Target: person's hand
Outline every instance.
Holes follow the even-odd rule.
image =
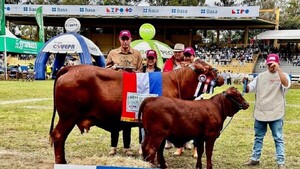
[[[279,68],[279,64],[275,62],[274,62],[270,64],[270,66],[273,70],[277,71]]]
[[[117,68],[117,64],[114,64],[111,68],[111,69],[116,70]]]
[[[244,77],[242,80],[242,83],[245,84],[245,83],[248,84],[249,82],[249,78],[248,77]]]

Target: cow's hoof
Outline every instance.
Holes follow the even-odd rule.
[[[160,165],[159,163],[158,167],[161,168],[168,168],[168,164],[167,163]]]

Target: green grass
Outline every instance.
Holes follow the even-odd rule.
[[[1,123],[0,128],[0,168],[8,169],[15,168],[53,168],[54,162],[54,158],[53,147],[49,147],[48,136],[51,121],[53,101],[52,98],[53,80],[47,80],[45,81],[26,82],[16,81],[0,81],[0,119]],[[250,102],[249,110],[241,111],[236,115],[228,126],[217,140],[214,149],[213,160],[214,168],[221,169],[233,169],[248,168],[241,165],[250,158],[253,141],[253,119],[252,115],[254,100],[254,94],[245,94],[246,100]],[[89,133],[81,135],[77,127],[75,127],[69,136],[66,143],[66,158],[70,164],[79,165],[103,165],[143,167],[148,165],[137,155],[133,158],[126,157],[121,153],[122,141],[120,137],[119,148],[120,155],[113,157],[106,157],[110,147],[110,134],[102,129],[96,127],[92,127]],[[286,162],[287,168],[295,169],[300,168],[300,155],[299,151],[300,143],[300,89],[291,89],[287,95],[287,104],[284,126],[284,131],[286,154]],[[196,161],[192,156],[192,151],[186,149],[182,156],[178,157],[172,156],[176,149],[165,150],[165,157],[170,168],[194,168]],[[261,159],[261,165],[256,169],[272,169],[276,167],[274,142],[269,129],[264,141],[263,153]],[[134,128],[132,135],[132,147],[137,153],[138,147],[138,136],[137,128]],[[216,89],[215,94],[228,88],[228,86],[224,86]],[[15,101],[20,99],[22,102],[11,103],[7,101]],[[203,157],[203,164],[206,165],[205,157]],[[242,86],[236,86],[241,92]],[[37,99],[36,101],[27,99]],[[224,124],[224,127],[227,123],[228,119]],[[59,117],[56,116],[56,122]]]

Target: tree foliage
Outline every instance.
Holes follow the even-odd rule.
[[[220,0],[220,2],[215,2],[214,4],[217,6],[234,6],[235,2],[234,0]]]
[[[281,25],[283,29],[300,29],[300,4],[299,0],[290,0],[285,10],[281,15],[280,20],[280,25]]]

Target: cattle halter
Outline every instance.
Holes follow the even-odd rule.
[[[234,100],[232,97],[228,96],[228,94],[224,91],[223,90],[222,94],[231,101],[238,105],[240,111],[243,107],[243,104],[241,104]],[[225,126],[220,132],[220,134],[226,129],[232,120],[233,119],[233,115]]]
[[[239,103],[231,97],[224,91],[221,93],[227,98],[237,105],[239,109],[239,110],[243,109],[243,104],[241,103]]]

